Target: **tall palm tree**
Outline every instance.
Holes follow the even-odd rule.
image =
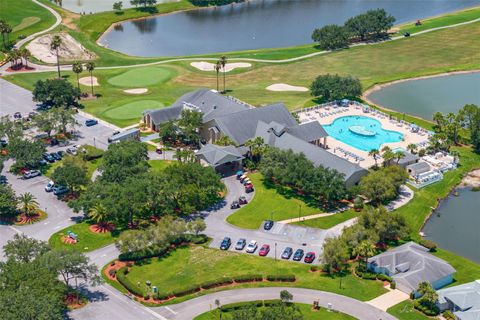
[[[373,242],[369,240],[365,240],[361,242],[353,249],[353,254],[361,257],[365,259],[365,270],[367,270],[368,260],[368,258],[374,255],[376,250],[376,248]]]
[[[378,158],[380,155],[380,153],[378,149],[373,149],[369,151],[368,155],[372,157],[373,157],[373,158],[375,162],[375,166],[379,165],[378,164]]]
[[[94,95],[93,86],[93,72],[95,68],[95,63],[93,62],[87,62],[85,66],[87,71],[90,73],[91,87],[91,92],[92,96]]]
[[[21,209],[26,216],[32,216],[36,214],[39,208],[39,205],[35,198],[31,193],[27,192],[19,196],[18,199]]]
[[[390,147],[386,146],[382,148],[382,156],[384,160],[384,166],[386,166],[390,164],[393,159],[395,159],[395,154],[391,149]]]
[[[221,68],[221,64],[220,61],[217,61],[214,67],[216,72],[216,88],[218,92],[219,90],[219,72]]]
[[[412,143],[408,145],[406,146],[408,147],[406,147],[409,152],[413,154],[415,154],[418,148],[416,144]]]
[[[72,71],[76,74],[77,78],[77,83],[78,89],[80,92],[79,75],[82,71],[83,73],[83,67],[81,63],[82,62],[76,61],[72,64]]]
[[[221,56],[220,60],[219,60],[222,67],[223,75],[223,93],[227,92],[226,91],[225,82],[225,67],[227,63],[227,59],[226,56]]]
[[[405,158],[406,155],[405,152],[401,151],[397,151],[393,154],[395,155],[395,159],[397,159],[397,165],[401,159]]]
[[[94,222],[100,226],[105,225],[108,221],[108,219],[110,216],[107,209],[103,204],[97,203],[90,210],[88,214],[88,215]]]
[[[60,73],[59,54],[59,49],[62,43],[62,40],[59,35],[55,35],[52,39],[50,46],[50,48],[56,52],[57,64],[58,76],[60,79],[61,75]]]
[[[31,53],[27,48],[23,48],[20,53],[21,53],[22,58],[25,60],[25,65],[27,69],[28,67],[28,60],[31,55]]]

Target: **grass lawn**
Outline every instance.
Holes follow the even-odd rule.
[[[307,227],[311,227],[323,229],[328,229],[333,227],[340,223],[344,222],[353,218],[357,217],[360,213],[353,210],[347,210],[347,211],[329,216],[308,220],[303,221],[294,223],[295,225]]]
[[[252,229],[257,229],[261,225],[263,221],[273,218],[274,221],[278,221],[298,217],[301,205],[301,216],[305,216],[322,212],[319,208],[315,207],[313,203],[308,203],[309,199],[298,196],[290,190],[272,185],[265,184],[261,173],[254,173],[249,175],[255,189],[255,195],[251,202],[239,209],[233,214],[228,217],[227,221],[232,224],[241,228]]]
[[[364,301],[369,300],[385,292],[381,282],[363,280],[347,274],[342,280],[342,289],[339,288],[339,279],[316,273],[309,272],[310,267],[307,265],[279,260],[275,262],[271,259],[250,255],[218,250],[196,245],[195,246],[179,248],[166,257],[152,259],[141,264],[133,266],[127,276],[133,283],[139,282],[143,284],[148,280],[162,292],[169,292],[186,288],[209,281],[238,275],[257,274],[267,275],[272,274],[295,274],[297,281],[293,283],[263,282],[239,285],[238,287],[279,286],[289,286],[315,289],[338,293]],[[182,298],[173,300],[174,303],[191,298],[198,295],[197,293]],[[212,290],[204,290],[202,294],[212,292]]]
[[[117,76],[108,79],[109,83],[115,86],[122,87],[135,88],[155,85],[166,82],[175,75],[175,72],[171,69],[155,66],[154,67],[142,68],[137,68],[129,70]]]
[[[119,234],[119,231],[110,232],[104,233],[94,233],[89,230],[90,224],[86,221],[85,221],[68,227],[57,232],[52,235],[48,241],[51,247],[58,249],[77,250],[83,252],[89,252],[100,248],[113,243],[115,239]],[[79,241],[75,244],[64,244],[62,240],[62,236],[66,235],[67,231],[71,231],[78,235]]]
[[[312,305],[297,303],[295,305],[299,308],[303,316],[303,320],[351,320],[356,319],[348,315],[338,312],[331,312],[324,308],[314,311],[312,309]],[[217,311],[211,311],[198,316],[193,319],[195,320],[217,320],[219,312]],[[223,315],[230,315],[226,311]]]
[[[102,158],[98,158],[93,160],[88,161],[84,161],[87,169],[87,175],[88,177],[92,177],[93,173],[100,165],[102,161]],[[51,164],[48,164],[48,168],[44,175],[50,178],[56,168],[62,165],[63,161],[62,159],[61,161],[57,161]],[[69,157],[68,154],[66,157]]]
[[[433,319],[429,317],[428,317],[422,313],[414,309],[412,300],[406,300],[388,309],[387,312],[396,317],[397,319],[402,320],[422,320]]]
[[[154,100],[136,100],[138,101],[133,101],[123,105],[117,106],[107,110],[103,113],[105,117],[112,119],[124,120],[128,120],[132,119],[136,121],[142,116],[143,111],[154,108],[155,109],[163,108],[165,106],[161,102]]]
[[[10,41],[17,40],[19,36],[27,36],[47,28],[55,23],[55,17],[46,9],[34,3],[30,0],[0,0],[0,19],[4,19],[12,28],[12,32],[9,36]]]
[[[360,46],[310,58],[302,61],[280,64],[256,63],[253,67],[227,76],[226,83],[231,95],[254,105],[263,105],[282,100],[290,110],[315,104],[308,92],[267,92],[266,87],[274,83],[287,83],[293,85],[308,86],[317,75],[327,73],[357,76],[365,89],[375,84],[411,77],[457,70],[480,69],[480,22],[465,26],[437,31],[415,37],[369,46]],[[94,73],[101,85],[94,90],[103,97],[95,100],[81,101],[85,106],[85,111],[121,127],[133,124],[139,120],[118,118],[114,115],[124,106],[140,100],[153,100],[168,106],[186,92],[203,87],[215,88],[216,84],[215,72],[208,73],[192,69],[188,62],[176,62],[162,65],[162,69],[174,70],[175,75],[160,85],[145,86],[150,90],[142,98],[124,93],[122,88],[112,85],[108,81],[136,69],[114,69],[102,70],[97,68]],[[31,90],[37,80],[56,76],[55,72],[50,73],[20,74],[6,77],[6,79]],[[74,85],[76,77],[70,72],[63,73]],[[139,70],[157,69],[158,66],[137,68]],[[120,107],[113,114],[108,110]],[[80,76],[86,76],[86,72]]]
[[[174,162],[170,160],[150,160],[148,161],[151,167],[151,170],[154,171],[158,172],[162,171],[169,166],[171,166]]]

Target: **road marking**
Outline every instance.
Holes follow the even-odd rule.
[[[172,314],[177,315],[177,312],[173,311],[170,307],[166,306],[165,305],[165,309],[172,313]]]
[[[24,232],[22,232],[16,228],[12,226],[9,226],[10,228],[18,234],[22,234]]]

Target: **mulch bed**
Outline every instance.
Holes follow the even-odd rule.
[[[36,69],[32,67],[27,67],[23,65],[15,65],[6,69],[7,72],[14,72],[31,71]]]
[[[39,214],[34,215],[30,216],[26,216],[25,214],[20,214],[17,219],[16,224],[22,225],[35,223],[41,219],[41,215]]]
[[[115,226],[111,223],[105,223],[103,224],[94,224],[89,227],[89,231],[95,233],[106,233],[115,230]]]
[[[75,245],[77,242],[77,241],[68,236],[62,236],[61,241],[65,244],[71,245]]]

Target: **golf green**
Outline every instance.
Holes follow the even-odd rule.
[[[159,67],[150,67],[146,68],[137,68],[127,71],[109,79],[108,82],[112,85],[122,87],[144,87],[162,83],[167,81],[175,75],[175,72],[171,69]]]
[[[122,105],[107,110],[102,114],[106,117],[113,119],[124,120],[137,118],[141,117],[144,110],[152,109],[156,109],[164,107],[164,104],[158,101],[154,100],[138,100],[140,101],[135,101]]]

